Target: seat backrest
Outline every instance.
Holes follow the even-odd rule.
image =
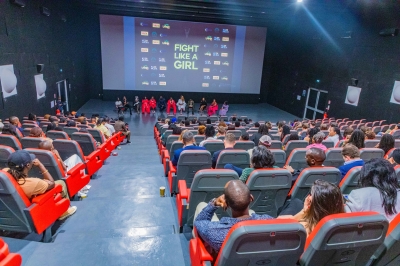
[[[306,239],[306,235],[304,227],[294,220],[284,219],[277,220],[253,220],[240,222],[233,226],[228,233],[222,246],[214,265],[224,266],[237,265],[295,265],[300,256],[303,251]]]
[[[64,139],[68,140],[69,138],[68,134],[66,132],[62,131],[59,131],[51,130],[47,132],[46,131],[46,136],[51,139],[55,140],[56,139]]]
[[[12,148],[8,146],[0,145],[0,169],[2,169],[8,167],[8,158],[11,154],[15,152],[16,151]]]
[[[278,149],[282,150],[283,145],[281,141],[279,140],[272,140],[271,143],[271,147],[270,145],[269,149]]]
[[[60,156],[63,160],[64,161],[73,155],[77,154],[84,163],[85,159],[85,158],[82,150],[78,142],[71,140],[57,139],[53,141],[53,145],[60,155]]]
[[[321,179],[334,184],[339,185],[341,178],[341,174],[338,168],[332,167],[310,167],[312,168],[307,168],[302,171],[299,175],[297,179],[289,193],[291,196],[291,198],[297,198],[303,201],[308,194],[315,180]]]
[[[288,134],[285,136],[284,137],[282,141],[283,145],[286,145],[289,140],[290,136],[290,134]]]
[[[197,171],[204,169],[211,169],[211,154],[206,150],[185,150],[180,154],[177,166],[177,171],[176,178],[174,178],[173,187],[170,191],[177,191],[177,184],[179,180],[186,180],[187,186],[191,186],[194,177]]]
[[[22,146],[20,142],[17,137],[10,135],[0,134],[0,145],[8,146],[14,149],[15,150],[21,150],[22,148]]]
[[[235,171],[226,169],[204,169],[206,170],[201,170],[196,173],[191,184],[188,215],[187,218],[187,226],[193,227],[194,217],[197,205],[201,202],[209,202],[212,198],[217,198],[223,194],[226,183],[230,181],[239,179],[238,175]],[[215,212],[218,218],[226,217],[229,216],[228,212],[224,211],[223,208],[217,208],[219,209]]]
[[[211,153],[211,157],[217,151],[225,149],[224,148],[224,142],[222,141],[208,141],[204,143],[204,148]]]
[[[277,217],[277,211],[285,202],[287,195],[290,190],[292,183],[292,174],[288,170],[284,169],[277,169],[273,168],[271,169],[264,169],[254,170],[250,175],[246,183],[250,190],[250,191],[254,198],[254,201],[250,205],[250,209],[254,211],[258,214],[267,214],[273,217]]]
[[[28,123],[23,123],[22,126],[22,128],[29,128],[30,129],[36,127],[36,124]]]
[[[201,141],[205,140],[205,136],[203,135],[196,135],[194,136],[195,142],[198,146],[199,145]]]
[[[328,166],[337,167],[341,166],[344,164],[344,160],[341,151],[342,153],[342,148],[328,148],[330,149],[326,150],[326,158],[323,164],[324,166]]]
[[[54,180],[61,180],[66,177],[66,174],[63,169],[60,162],[59,161],[56,157],[53,152],[45,150],[30,148],[26,149],[24,149],[30,153],[35,155],[38,160],[42,163],[49,172]],[[36,177],[42,176],[40,171],[38,167],[34,167],[30,170],[29,174],[33,176],[38,176]]]
[[[400,258],[400,214],[397,214],[395,218],[390,222],[388,230],[384,242],[377,250],[374,254],[374,262],[372,265],[376,266],[391,265],[398,265]]]
[[[234,144],[234,149],[246,150],[246,151],[250,149],[253,149],[254,147],[255,146],[253,141],[236,141],[235,146]]]
[[[364,160],[365,161],[369,161],[370,159],[377,158],[383,158],[385,154],[383,150],[378,148],[362,148],[364,149],[360,149],[360,158]]]
[[[398,129],[396,130],[391,132],[391,135],[394,137],[392,138],[399,139],[400,139],[400,129]]]
[[[364,141],[365,145],[365,148],[374,148],[378,143],[379,145],[380,140],[366,140]]]
[[[0,170],[0,229],[3,230],[18,232],[32,232],[33,226],[28,220],[24,211],[24,209],[30,206],[31,204],[29,200],[26,196],[22,189],[11,175],[8,173]]]
[[[293,150],[297,148],[305,148],[309,145],[307,141],[301,140],[291,140],[293,141],[288,141],[285,146],[285,150],[287,157],[288,157]]]
[[[234,134],[236,140],[240,140],[239,139],[242,134],[242,131],[240,130],[230,130],[228,131],[227,132],[227,133],[231,133]]]
[[[77,132],[70,135],[72,140],[74,140],[79,143],[80,146],[85,156],[86,156],[90,155],[93,151],[97,150],[97,147],[94,138],[88,133],[81,133]]]
[[[31,128],[24,128],[22,133],[24,137],[28,137],[30,134]]]
[[[343,178],[339,185],[339,186],[341,190],[342,194],[350,194],[351,191],[355,189],[359,188],[358,181],[359,181],[360,171],[362,167],[360,166],[356,166],[358,167],[354,167],[348,171],[346,175]]]
[[[270,149],[270,150],[273,155],[275,160],[275,164],[274,165],[279,167],[283,167],[285,165],[286,161],[286,155],[285,151],[278,149]]]
[[[335,145],[333,141],[325,140],[321,143],[324,145],[325,145],[325,147],[329,149],[330,148],[334,148]]]
[[[377,249],[383,243],[388,227],[388,222],[384,216],[375,212],[358,212],[352,213],[335,214],[327,216],[321,220],[313,230],[307,239],[304,252],[300,259],[300,265],[367,265],[371,257]]]
[[[169,151],[171,148],[172,143],[178,140],[179,139],[179,135],[172,135],[168,136],[166,143],[166,149]]]
[[[30,148],[38,148],[39,143],[45,140],[45,138],[29,137],[23,137],[21,140],[21,142],[23,149]]]
[[[346,140],[340,140],[340,141],[336,143],[335,148],[339,148],[343,146],[344,145],[344,141]]]
[[[228,150],[222,150],[220,153],[216,163],[216,169],[223,169],[226,164],[232,164],[237,167],[242,168],[248,168],[250,165],[250,156],[248,152],[243,150],[230,149]]]
[[[64,127],[63,130],[65,132],[70,136],[74,133],[79,131],[79,128],[75,127]]]
[[[183,148],[183,142],[181,141],[174,141],[171,145],[171,147],[169,151],[170,156],[173,156],[174,152],[179,149],[182,148]]]
[[[270,135],[272,140],[276,140],[281,141],[281,136],[279,134],[275,134],[271,133],[271,132],[270,130]],[[283,141],[282,144],[284,144]]]
[[[305,158],[307,149],[305,148],[297,148],[299,149],[294,149],[289,156],[286,161],[286,165],[290,165],[293,169],[297,169],[304,168],[308,167],[308,165]]]
[[[93,128],[89,128],[87,129],[88,131],[93,137],[96,141],[102,144],[105,142],[105,138],[101,132],[100,131],[100,130]]]

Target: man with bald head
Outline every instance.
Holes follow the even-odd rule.
[[[326,158],[325,152],[321,149],[317,148],[311,148],[307,150],[305,158],[307,163],[309,167],[322,167],[324,162]],[[293,185],[300,174],[304,169],[296,169],[298,170],[293,169],[290,165],[285,165],[287,166],[282,167],[288,170],[292,173],[292,185]]]
[[[23,131],[23,128],[22,128],[18,117],[15,116],[11,116],[10,118],[9,116],[9,120],[10,124],[14,126],[19,130],[22,135]]]
[[[232,226],[239,222],[249,220],[260,220],[275,219],[268,215],[260,215],[253,213],[250,214],[249,205],[254,199],[250,192],[249,188],[240,180],[232,180],[225,185],[224,194],[217,198],[212,199],[208,204],[200,203],[196,211],[201,208],[203,208],[195,218],[194,225],[202,239],[212,248],[214,252],[218,253],[228,233]],[[225,210],[230,208],[232,213],[232,217],[223,217],[219,221],[214,212],[219,208],[223,208]]]
[[[53,145],[53,141],[49,139],[47,139],[45,140],[40,142],[38,146],[39,149],[51,151],[56,157],[60,163],[64,171],[66,172],[71,169],[77,164],[82,162],[81,158],[77,155],[75,154],[71,156],[64,161],[62,159],[58,152],[54,147]]]

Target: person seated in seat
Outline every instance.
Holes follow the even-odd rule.
[[[306,151],[306,157],[305,157],[307,165],[312,168],[313,167],[323,167],[323,162],[325,161],[326,157],[325,153],[322,149],[316,148],[311,148]],[[293,185],[300,174],[304,169],[296,169],[298,170],[293,169],[290,165],[286,165],[282,168],[289,170],[292,174],[292,185]]]
[[[239,121],[237,121],[233,124],[235,125],[235,129],[241,129],[242,127],[241,126],[241,122]]]
[[[18,133],[16,131],[17,129],[18,128],[13,125],[9,123],[6,124],[5,123],[2,129],[2,134],[7,135],[11,135],[16,137],[19,138]]]
[[[292,199],[299,206],[303,205],[303,209],[295,215],[279,215],[277,219],[294,219],[304,226],[306,230],[307,236],[309,236],[320,220],[324,218],[329,215],[341,213],[344,213],[344,209],[343,196],[341,192],[339,187],[333,184],[323,180],[317,179],[319,180],[315,180],[309,195],[305,198],[304,204],[298,199]],[[290,212],[287,208],[284,212]]]
[[[31,113],[29,113],[28,116],[28,120],[33,121],[34,121],[35,126],[39,126],[39,122],[37,120],[37,116],[35,114]]]
[[[395,140],[393,136],[389,134],[383,134],[380,141],[375,147],[375,148],[379,148],[383,150],[385,154],[387,154],[389,150],[393,149],[395,146]]]
[[[50,190],[54,188],[56,183],[62,185],[62,190],[61,194],[63,198],[69,199],[68,194],[67,188],[65,182],[61,180],[54,181],[48,170],[47,171],[45,167],[36,157],[36,156],[24,150],[17,150],[9,156],[8,161],[8,166],[9,168],[7,172],[11,174],[22,189],[29,200]],[[38,168],[40,170],[43,179],[40,178],[28,177],[29,172],[33,166]],[[76,206],[71,206],[67,211],[60,216],[59,220],[62,220],[70,216],[76,212],[77,208]]]
[[[200,125],[198,128],[198,134],[196,135],[205,135],[205,133],[206,127],[204,125]]]
[[[253,148],[249,167],[244,169],[237,167],[232,164],[227,164],[223,167],[226,169],[231,169],[238,173],[238,174],[240,178],[239,179],[245,183],[246,183],[248,178],[250,175],[254,170],[263,169],[267,169],[274,168],[275,160],[273,155],[271,151],[266,147],[262,145],[260,145]]]
[[[103,118],[99,118],[97,121],[95,129],[97,129],[104,135],[105,139],[106,139],[110,138],[111,135],[109,131],[105,125],[106,121],[105,122]]]
[[[254,199],[250,192],[249,188],[240,180],[233,180],[226,183],[224,190],[224,194],[215,199],[213,199],[208,203],[202,202],[198,204],[194,218],[194,225],[200,237],[204,240],[205,244],[212,249],[211,251],[214,255],[218,253],[230,229],[238,222],[250,220],[262,220],[275,219],[268,215],[260,215],[253,213],[250,214],[249,207],[250,204]],[[223,217],[219,221],[215,214],[219,207],[225,210],[230,208],[232,212],[232,217]]]
[[[51,116],[49,119],[49,120],[51,123],[55,123],[57,127],[59,125],[59,121],[60,121],[58,117],[54,116]]]
[[[311,141],[313,140],[313,136],[319,132],[320,131],[318,127],[315,127],[311,128],[311,126],[307,133],[307,136],[302,140],[309,142],[310,146],[313,142]]]
[[[115,101],[115,106],[117,110],[118,113],[118,115],[123,107],[122,101],[118,98],[117,99],[116,103]]]
[[[364,161],[360,158],[360,153],[359,149],[355,146],[351,144],[346,144],[343,148],[341,152],[342,155],[344,160],[344,165],[339,167],[339,169],[342,175],[342,180],[346,174],[354,167],[358,166],[362,166],[364,165]]]
[[[217,129],[218,132],[217,132],[216,136],[219,137],[225,137],[226,133],[225,127],[221,126],[220,125]]]
[[[114,126],[115,132],[122,132],[126,137],[128,145],[130,142],[131,144],[130,139],[130,132],[127,128],[124,122],[124,117],[122,116],[117,119],[119,120],[115,122]]]
[[[30,129],[29,137],[41,138],[45,138],[46,136],[42,129],[39,127],[34,127]]]
[[[358,148],[359,149],[365,148],[365,136],[364,132],[358,129],[354,130],[350,137],[346,142],[344,145],[352,144]]]
[[[23,133],[23,129],[18,117],[14,116],[11,116],[9,119],[9,123],[17,128],[22,135]]]
[[[224,141],[224,150],[234,149],[234,146],[236,142],[236,139],[234,134],[227,132]],[[222,150],[221,150],[214,152],[212,159],[212,168],[215,168],[219,155],[220,154]]]
[[[214,126],[210,125],[207,125],[205,132],[205,140],[201,141],[199,145],[200,147],[204,147],[204,144],[208,142],[222,142],[222,140],[215,138],[215,130]]]
[[[375,132],[374,132],[371,130],[367,130],[365,133],[365,140],[371,140],[375,139],[376,135]]]
[[[361,169],[359,179],[359,183],[361,188],[352,190],[348,196],[348,198],[345,203],[345,212],[351,212],[374,211],[379,213],[386,217],[389,222],[396,216],[400,207],[400,197],[399,193],[400,189],[395,171],[392,165],[387,160],[380,158],[374,158],[364,163],[366,164]]]
[[[172,135],[179,135],[177,136],[181,135],[182,131],[182,129],[174,124],[171,124],[171,127],[168,129],[172,130],[171,136]],[[167,138],[165,136],[165,131],[161,138],[162,139],[162,143],[164,147],[166,146]]]
[[[205,150],[205,148],[203,147],[199,147],[194,145],[195,143],[193,132],[186,130],[182,136],[183,148],[179,149],[175,151],[173,157],[171,161],[174,166],[176,166],[179,160],[180,155],[183,151],[188,150]]]
[[[239,141],[249,141],[249,137],[250,138],[248,133],[246,132],[242,133],[242,134],[239,139]]]
[[[163,113],[165,111],[166,107],[166,100],[162,97],[164,96],[160,96],[159,100],[157,104],[157,106],[159,109],[160,113]]]
[[[328,130],[328,125],[326,124],[321,124],[320,129],[321,130]]]
[[[336,127],[330,127],[329,132],[329,134],[327,138],[325,139],[328,141],[333,141],[334,143],[334,148],[338,142],[342,139],[340,132],[340,129]]]
[[[108,130],[110,134],[111,137],[115,132],[115,131],[114,127],[110,124],[109,125],[110,119],[109,117],[106,117],[104,118],[103,119],[105,123],[104,125]]]
[[[395,167],[400,164],[400,149],[395,149],[392,154],[392,156],[387,160],[393,165],[391,166]]]
[[[260,139],[262,136],[267,135],[270,137],[272,136],[269,134],[269,130],[267,126],[265,124],[261,124],[258,129],[258,132],[253,134],[250,140],[252,140],[253,141],[255,145],[259,145]]]
[[[219,111],[219,115],[222,116],[226,116],[227,113],[229,109],[228,101],[225,101],[222,106],[220,110]]]
[[[270,136],[266,135],[265,135],[261,137],[259,141],[258,145],[256,145],[254,146],[262,145],[268,149],[269,149],[272,143],[272,140]],[[254,148],[252,149],[247,150],[247,151],[249,154],[250,158],[252,157],[252,153]]]
[[[323,132],[319,132],[313,136],[312,140],[312,144],[309,145],[305,148],[318,148],[323,150],[324,151],[328,150],[326,149],[328,148],[324,145],[322,143],[325,137],[325,134]]]
[[[75,154],[71,156],[64,161],[62,159],[57,150],[54,148],[52,140],[45,140],[41,142],[40,142],[38,146],[39,149],[44,150],[51,151],[56,157],[60,163],[64,171],[66,172],[68,171],[78,164],[82,162],[81,158],[79,156]]]

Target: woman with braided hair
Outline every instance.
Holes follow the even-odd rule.
[[[17,150],[9,156],[8,161],[8,166],[9,168],[7,172],[12,175],[18,184],[22,189],[29,200],[50,190],[54,188],[56,183],[62,185],[62,190],[61,194],[63,198],[68,198],[67,188],[64,181],[60,180],[54,181],[54,180],[49,172],[45,167],[36,157],[36,156],[24,150]],[[28,174],[32,167],[37,167],[40,171],[43,179],[37,178],[28,177]],[[70,206],[67,211],[60,216],[58,220],[62,220],[70,216],[76,212],[77,206]]]

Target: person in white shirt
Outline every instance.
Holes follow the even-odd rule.
[[[177,105],[181,115],[182,115],[182,112],[185,111],[186,103],[184,98],[183,95],[182,95],[180,99],[178,101]]]
[[[117,98],[117,102],[116,100],[115,105],[118,111],[119,114],[122,107],[123,109],[123,105],[119,98]]]
[[[329,130],[329,134],[327,138],[326,137],[326,141],[333,141],[334,143],[334,145],[335,147],[337,143],[342,139],[340,135],[340,129],[336,127],[330,127]]]
[[[115,130],[113,126],[109,124],[110,119],[107,117],[103,119],[105,120],[103,121],[107,122],[105,123],[105,127],[109,130],[110,134],[111,137],[115,132]]]

